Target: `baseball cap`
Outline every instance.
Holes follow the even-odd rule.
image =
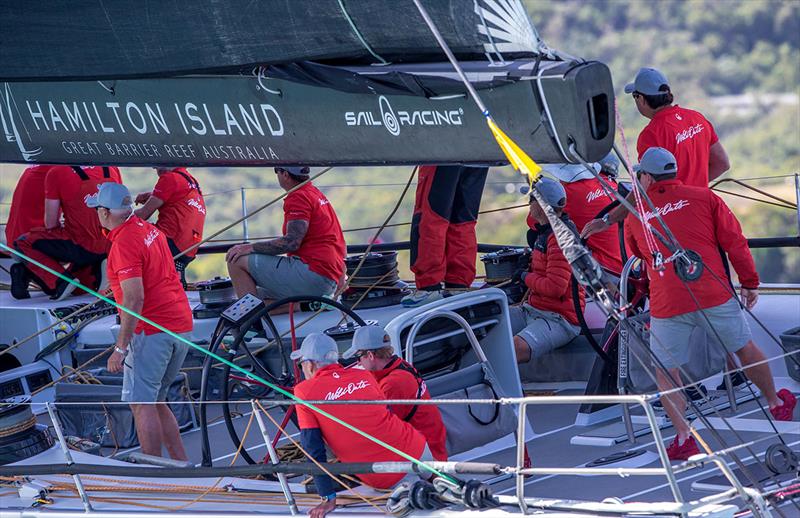
[[[561,181],[566,183],[575,182],[582,180],[594,178],[594,175],[581,164],[573,164],[566,163],[562,164],[548,164],[541,166],[544,170]],[[597,164],[589,164],[594,168],[596,172],[600,173],[600,166]]]
[[[293,166],[278,166],[274,168],[276,174],[281,170],[287,171],[289,173],[296,176],[310,176],[310,171],[309,167]]]
[[[620,163],[613,151],[607,154],[604,158],[599,161],[599,164],[602,172],[614,178],[618,177],[618,172]]]
[[[352,346],[344,352],[343,357],[346,359],[352,358],[359,350],[375,350],[386,346],[391,345],[389,336],[385,332],[382,327],[375,325],[370,325],[357,328],[354,333],[352,341]]]
[[[301,347],[290,354],[290,358],[293,360],[307,361],[305,360],[316,361],[329,361],[333,362],[337,361],[339,356],[337,344],[330,336],[322,333],[310,333],[302,342]]]
[[[87,197],[85,202],[88,208],[92,208],[103,207],[109,209],[114,209],[127,208],[132,206],[132,199],[128,188],[122,184],[111,182],[107,182],[100,185],[96,194]]]
[[[664,148],[658,147],[651,147],[645,151],[639,164],[635,165],[633,168],[635,172],[645,172],[654,176],[677,173],[677,163],[673,154]]]
[[[534,184],[539,193],[550,206],[557,209],[563,208],[566,204],[566,191],[559,181],[546,177],[544,177]],[[535,199],[531,192],[531,200]]]
[[[654,68],[641,68],[637,74],[633,83],[627,84],[624,89],[625,93],[629,94],[634,92],[638,92],[645,95],[658,95],[665,92],[660,91],[661,85],[669,85],[667,78],[658,70]]]

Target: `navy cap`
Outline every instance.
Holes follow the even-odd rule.
[[[556,209],[562,209],[566,204],[566,191],[560,182],[547,177],[543,177],[533,185],[548,205]],[[532,193],[531,194],[531,200],[535,200]]]
[[[300,348],[290,353],[291,360],[308,361],[316,361],[321,362],[326,361],[332,363],[338,361],[338,347],[335,341],[328,335],[321,333],[310,333],[303,341]]]
[[[645,151],[639,163],[633,167],[635,172],[644,172],[654,176],[677,173],[677,162],[673,154],[664,148],[658,147],[651,147]]]
[[[604,158],[599,161],[599,165],[601,166],[601,172],[613,178],[617,178],[620,163],[613,151],[607,154]]]
[[[594,175],[581,164],[566,164],[548,164],[542,165],[542,168],[551,175],[563,182],[569,183],[594,178]],[[597,164],[589,164],[594,168],[595,172],[600,172],[600,166]]]
[[[641,68],[637,74],[633,83],[627,84],[624,89],[625,93],[630,94],[634,92],[638,92],[645,95],[657,95],[665,93],[659,89],[663,85],[669,86],[667,78],[658,70],[654,68]]]
[[[276,174],[282,170],[296,176],[302,176],[306,177],[310,175],[310,171],[309,167],[293,166],[279,166],[274,168]]]
[[[87,197],[85,202],[88,208],[92,208],[103,207],[109,209],[115,209],[128,208],[132,206],[132,199],[128,188],[122,184],[111,182],[107,182],[100,185],[96,194]]]

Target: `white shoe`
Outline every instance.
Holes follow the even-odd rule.
[[[443,294],[441,290],[427,291],[429,290],[413,290],[412,292],[401,299],[401,305],[408,308],[421,306],[434,301],[440,300],[443,298]]]
[[[100,269],[100,281],[99,286],[97,290],[101,294],[109,288],[109,282],[107,274],[107,259],[105,259],[101,262]]]

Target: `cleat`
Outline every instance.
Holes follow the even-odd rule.
[[[441,290],[413,290],[410,294],[406,295],[401,301],[401,305],[408,308],[421,306],[434,301],[440,300],[443,298],[443,294]]]
[[[777,396],[783,401],[783,405],[770,409],[770,412],[776,421],[792,421],[794,409],[797,401],[795,396],[788,389],[782,389],[777,392]]]
[[[683,461],[688,460],[691,456],[696,455],[701,453],[695,441],[694,437],[691,436],[686,439],[683,444],[679,445],[678,442],[678,436],[675,436],[674,440],[667,449],[668,458],[671,460],[679,460]]]

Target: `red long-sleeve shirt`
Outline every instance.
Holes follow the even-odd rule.
[[[657,210],[682,247],[699,253],[705,266],[700,278],[695,281],[685,283],[677,276],[672,265],[668,264],[662,275],[655,272],[648,272],[650,280],[650,303],[651,315],[658,318],[666,318],[698,310],[697,305],[690,294],[689,288],[702,309],[723,304],[733,296],[728,285],[719,247],[725,251],[743,287],[754,289],[759,286],[759,276],[739,222],[721,198],[707,188],[684,185],[679,179],[657,182],[648,189],[648,194]],[[625,225],[626,240],[634,254],[650,262],[651,258],[645,241],[641,222],[634,218],[628,218]],[[646,215],[652,226],[663,234],[664,230],[649,210]],[[671,254],[657,238],[657,247],[667,259]]]

